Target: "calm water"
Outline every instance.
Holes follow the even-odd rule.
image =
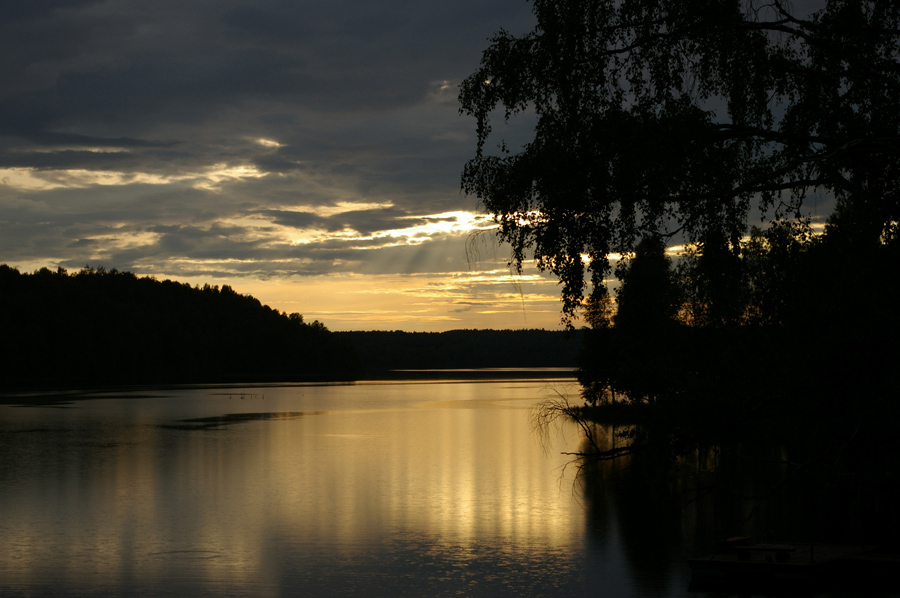
[[[533,404],[557,393],[578,396],[573,380],[421,383],[362,383],[349,385],[158,390],[109,395],[45,406],[0,406],[0,594],[15,596],[206,596],[692,596],[685,560],[694,546],[685,540],[683,512],[652,507],[652,489],[603,481],[610,469],[586,485],[563,452],[580,448],[578,429],[563,426],[543,442],[529,421]]]

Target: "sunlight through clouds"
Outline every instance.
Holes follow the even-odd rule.
[[[268,304],[317,317],[333,329],[374,326],[416,329],[418,322],[435,329],[500,325],[529,326],[529,321],[493,321],[485,313],[504,311],[512,293],[520,305],[539,305],[556,290],[536,292],[530,279],[493,284],[488,273],[507,261],[496,244],[478,243],[487,259],[477,264],[472,237],[492,237],[497,224],[477,210],[478,200],[459,192],[460,171],[474,148],[473,121],[459,114],[458,87],[479,59],[484,40],[502,24],[523,32],[532,29],[535,17],[527,3],[509,2],[467,5],[466,16],[437,2],[425,10],[378,9],[361,20],[336,3],[317,5],[314,25],[302,4],[260,0],[247,15],[230,4],[202,7],[183,2],[149,16],[143,3],[115,2],[22,2],[1,23],[16,46],[16,59],[1,63],[7,85],[1,101],[9,117],[0,128],[0,262],[24,269],[102,267],[198,284],[227,284]],[[558,328],[557,305],[551,306],[546,325]],[[512,143],[528,137],[508,126]],[[355,43],[335,44],[338,33]]]
[[[467,233],[498,228],[488,216],[476,214],[471,212],[456,211],[431,215],[406,217],[407,220],[428,220],[429,222],[412,226],[405,228],[382,231],[372,235],[372,238],[404,238],[407,244],[414,245],[426,242],[432,235],[458,233]]]
[[[369,306],[365,312],[341,309],[341,300],[334,302],[325,301],[320,304],[308,296],[311,317],[334,322],[337,329],[377,329],[438,330],[445,329],[448,322],[456,322],[455,327],[505,328],[541,327],[554,328],[559,325],[558,298],[555,293],[555,281],[535,275],[529,277],[528,282],[514,282],[509,273],[458,272],[447,276],[424,275],[367,277],[357,289],[352,277],[342,286],[341,298]]]
[[[410,220],[411,226],[374,232],[368,235],[362,234],[355,230],[346,228],[340,231],[308,230],[298,234],[288,227],[278,227],[283,231],[290,230],[291,244],[308,244],[332,240],[338,240],[349,243],[348,248],[363,250],[378,247],[390,247],[406,245],[419,245],[427,242],[437,235],[461,235],[494,229],[497,227],[488,216],[464,211],[455,211],[419,216],[405,216],[398,219],[398,223]],[[393,206],[390,204],[342,204],[329,210],[321,208],[314,213],[320,214],[337,215],[351,210],[374,209]],[[376,245],[363,246],[352,244],[356,241],[383,241]]]

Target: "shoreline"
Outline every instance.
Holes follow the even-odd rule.
[[[155,392],[197,388],[253,388],[332,385],[348,385],[385,382],[472,381],[479,382],[513,380],[576,379],[576,368],[552,367],[548,368],[495,368],[367,370],[356,379],[267,381],[188,383],[151,383],[128,385],[98,386],[78,388],[23,388],[0,391],[0,406],[41,407],[57,407],[84,400],[97,400],[122,397],[124,393],[135,399],[156,396]]]

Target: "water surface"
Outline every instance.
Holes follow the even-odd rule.
[[[0,536],[0,594],[31,596],[597,596],[686,596],[689,583],[684,546],[669,539],[677,517],[641,530],[617,515],[641,504],[641,497],[585,499],[566,452],[579,449],[581,438],[576,427],[561,426],[547,439],[531,430],[531,407],[551,395],[578,395],[574,380],[509,380],[469,382],[391,382],[309,386],[162,389],[70,397],[65,401],[32,399],[30,406],[0,405]]]

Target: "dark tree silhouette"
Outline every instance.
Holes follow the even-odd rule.
[[[801,203],[811,192],[833,194],[844,217],[842,228],[857,248],[897,239],[900,216],[900,4],[885,0],[823,0],[815,13],[797,15],[784,0],[533,0],[537,27],[519,38],[501,30],[484,52],[480,68],[460,85],[461,111],[477,120],[477,149],[462,175],[462,189],[479,197],[499,225],[500,238],[513,246],[512,264],[519,268],[532,253],[538,266],[557,275],[562,284],[563,318],[569,323],[583,304],[587,279],[595,305],[602,301],[612,253],[630,253],[642,237],[683,235],[692,242],[722,244],[737,253],[751,207],[757,202],[770,216],[801,219]],[[505,145],[493,156],[486,151],[492,115],[497,108],[509,119],[523,112],[538,116],[533,139],[517,152]],[[727,312],[708,314],[718,320],[735,317]]]
[[[893,439],[900,414],[900,206],[900,3],[887,0],[825,0],[795,4],[814,9],[800,13],[784,0],[532,0],[537,26],[519,37],[500,30],[483,54],[480,67],[460,85],[460,112],[475,117],[477,145],[462,174],[462,190],[478,197],[499,226],[499,237],[512,246],[511,266],[519,268],[530,258],[561,281],[562,319],[571,326],[581,312],[590,325],[579,365],[586,406],[547,402],[539,421],[569,416],[581,424],[591,448],[581,456],[609,460],[656,449],[669,457],[712,446],[738,453],[749,445],[790,471],[787,481],[806,480],[819,501],[844,499],[874,505],[870,537],[894,538],[898,529],[896,464],[900,447]],[[503,143],[492,154],[492,119],[537,118],[532,139],[518,148]],[[812,227],[804,200],[835,200],[823,234]],[[606,449],[595,442],[594,421],[623,425],[620,444]],[[693,248],[670,271],[660,248],[672,238]],[[626,258],[614,269],[622,283],[616,301],[606,293],[616,253]],[[772,222],[749,222],[754,213]]]

